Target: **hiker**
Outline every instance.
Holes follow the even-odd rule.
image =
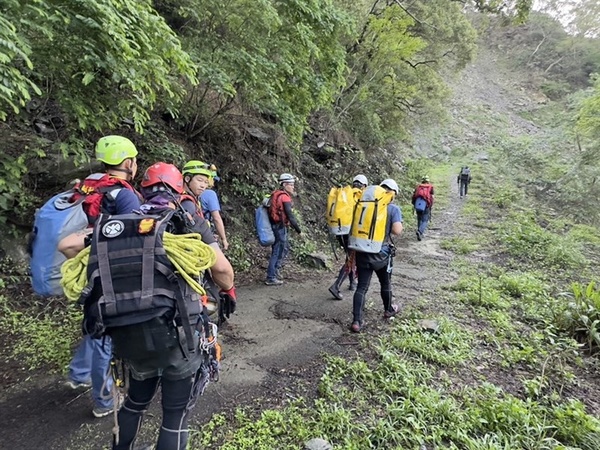
[[[288,229],[291,225],[299,235],[301,231],[296,218],[292,210],[292,196],[294,193],[296,178],[292,175],[288,173],[282,173],[279,178],[279,188],[272,192],[269,202],[269,217],[273,229],[275,240],[272,246],[272,250],[268,266],[265,284],[270,286],[283,284],[281,277],[281,270],[283,262],[289,252],[288,241]]]
[[[459,194],[461,199],[467,195],[468,190],[468,186],[471,181],[471,174],[469,166],[463,166],[457,177],[457,184],[459,184]]]
[[[217,177],[216,167],[200,161],[193,160],[186,163],[182,170],[186,187],[186,191],[199,199],[204,218],[213,226],[220,241],[223,251],[228,250],[229,246],[221,213],[221,206],[217,194],[212,188]]]
[[[428,176],[423,176],[420,184],[416,187],[412,197],[412,203],[417,215],[418,224],[416,234],[419,241],[424,237],[427,226],[431,218],[431,212],[434,201],[434,188]]]
[[[355,291],[357,283],[356,276],[355,251],[348,249],[348,234],[336,236],[345,253],[345,262],[340,270],[337,278],[333,285],[329,287],[329,291],[335,299],[343,300],[343,296],[340,291],[340,288],[347,276],[349,279],[349,291]],[[368,180],[366,176],[362,174],[354,176],[352,183],[352,188],[354,196],[354,203],[360,199],[363,191],[368,185]]]
[[[161,398],[163,416],[156,447],[147,447],[159,450],[186,449],[188,437],[188,420],[198,398],[204,390],[209,380],[210,366],[197,341],[200,337],[204,336],[204,332],[195,335],[193,344],[194,352],[185,353],[189,341],[184,332],[176,331],[176,335],[179,343],[162,352],[154,352],[152,356],[139,359],[134,356],[126,357],[126,363],[129,370],[129,390],[123,405],[118,414],[118,434],[113,441],[112,450],[127,450],[132,449],[139,432],[144,415],[160,387],[162,391]],[[141,191],[145,201],[141,208],[142,212],[153,213],[179,208],[177,203],[183,203],[184,187],[183,176],[175,166],[165,163],[156,163],[147,169],[141,184]],[[218,258],[226,261],[214,239],[207,222],[196,214],[188,225],[192,231],[199,233],[203,242],[210,245],[217,254]],[[192,301],[188,306],[189,322],[201,327],[205,321],[190,309],[200,304],[197,294],[198,301]],[[119,346],[124,345],[127,351],[127,340],[119,342]],[[184,282],[188,293],[189,285]],[[135,334],[131,340],[135,342]]]
[[[184,190],[180,199],[181,205],[192,217],[196,221],[200,222],[210,229],[210,225],[203,216],[201,206],[199,203],[198,196],[208,185],[208,180],[212,175],[208,165],[200,161],[189,161],[184,167],[182,172],[187,175],[182,174],[184,186]],[[206,242],[214,249],[217,255],[217,262],[211,267],[210,272],[213,279],[220,289],[225,302],[226,315],[228,316],[235,311],[236,293],[234,283],[234,272],[230,262],[225,256],[213,236],[212,242]],[[150,176],[153,172],[149,168],[146,175]],[[229,310],[231,304],[234,310]],[[160,165],[164,163],[156,163]]]
[[[85,179],[79,188],[90,197],[93,192],[99,193],[96,204],[91,204],[86,212],[91,226],[96,221],[101,212],[112,214],[126,214],[138,209],[141,203],[139,195],[130,184],[137,171],[137,150],[130,140],[121,136],[105,136],[98,141],[95,149],[96,159],[104,164],[106,174],[95,174]],[[94,403],[92,412],[95,417],[100,418],[111,414],[116,406],[111,395],[112,379],[110,375],[111,339],[94,339],[85,334],[69,365],[68,378],[65,385],[73,389],[89,388],[91,384]],[[84,248],[84,239],[93,229],[87,229],[71,235],[60,241],[59,248],[68,258],[76,256],[79,251]],[[105,189],[115,187],[110,192]]]
[[[401,208],[392,203],[399,191],[397,183],[392,179],[385,179],[379,185],[392,194],[392,200],[387,206],[387,216],[385,226],[385,239],[379,253],[369,253],[356,250],[356,262],[358,283],[353,300],[353,321],[350,327],[351,332],[359,333],[364,326],[363,311],[367,292],[374,272],[379,279],[384,312],[384,318],[388,319],[395,316],[399,310],[399,306],[392,303],[393,293],[392,295],[391,274],[395,249],[391,237],[400,235],[403,229]]]

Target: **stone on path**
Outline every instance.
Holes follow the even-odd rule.
[[[423,330],[428,332],[435,333],[439,331],[439,324],[437,321],[428,319],[423,319],[418,322],[419,327]]]
[[[331,450],[333,449],[332,445],[327,442],[326,440],[319,438],[315,438],[310,440],[305,443],[305,450]]]

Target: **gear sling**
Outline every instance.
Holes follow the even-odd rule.
[[[186,281],[177,275],[163,245],[163,234],[169,225],[173,211],[144,215],[132,214],[114,216],[101,215],[95,226],[88,265],[88,283],[80,299],[84,306],[83,331],[96,338],[109,334],[113,341],[113,351],[116,358],[135,359],[159,355],[166,350],[179,346],[186,358],[197,349],[194,336],[198,322],[203,318],[203,307],[199,295],[192,290]]]

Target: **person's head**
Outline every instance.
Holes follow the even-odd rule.
[[[214,186],[213,175],[213,171],[210,165],[202,161],[196,160],[191,160],[185,164],[182,170],[185,184],[190,192],[195,196],[199,196],[208,188]]]
[[[352,187],[357,188],[363,189],[367,187],[368,185],[368,180],[366,176],[362,174],[358,174],[360,175],[357,175],[353,178]]]
[[[297,178],[288,173],[282,173],[279,178],[279,182],[281,189],[285,190],[288,194],[292,194],[294,191],[296,179]]]
[[[394,192],[395,196],[399,194],[399,189],[397,183],[392,179],[384,179],[380,184],[380,186],[389,191],[390,191]]]
[[[218,175],[217,168],[215,164],[210,164],[209,168],[211,172],[211,177],[209,180],[209,187],[212,188],[214,187],[215,183],[216,182],[220,181],[220,177]]]
[[[428,175],[424,175],[422,178],[422,183],[429,183],[430,181],[430,179]]]
[[[97,141],[95,148],[96,159],[104,164],[106,171],[114,176],[130,180],[134,178],[137,172],[137,156],[138,152],[134,144],[126,137],[114,135],[110,135],[101,138]]]
[[[150,166],[145,172],[141,184],[141,191],[142,195],[146,201],[158,196],[170,201],[177,198],[185,192],[183,178],[183,176],[175,165],[163,162],[158,162]]]

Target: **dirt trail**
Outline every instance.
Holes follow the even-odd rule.
[[[222,336],[224,358],[220,382],[212,384],[199,402],[192,421],[194,427],[200,426],[214,413],[227,411],[256,399],[262,399],[262,403],[276,404],[293,395],[313,395],[316,388],[323,353],[344,354],[355,349],[359,338],[348,331],[351,315],[351,293],[347,290],[343,301],[332,300],[327,290],[335,275],[324,272],[318,272],[302,280],[287,280],[283,286],[252,285],[239,287],[239,310]],[[0,411],[1,449],[105,449],[110,441],[111,419],[92,419],[89,393],[78,395],[62,386],[60,377],[28,380],[12,388],[1,396]],[[452,278],[446,267],[453,255],[440,249],[439,240],[451,234],[460,202],[455,194],[451,205],[443,211],[435,211],[433,227],[421,243],[416,240],[415,230],[407,229],[397,242],[399,248],[393,274],[395,301],[403,305],[413,302],[427,290],[432,289],[431,283],[423,281],[435,279],[439,283]],[[378,282],[374,277],[367,302],[367,333],[376,333],[389,325],[383,320]],[[142,441],[151,439],[160,417],[159,402],[155,401],[144,424]]]

